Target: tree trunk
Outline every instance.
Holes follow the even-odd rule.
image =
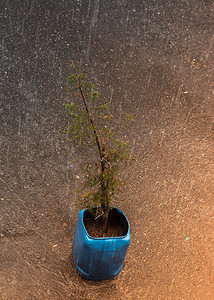
[[[106,234],[108,231],[108,213],[104,215],[103,220],[104,225],[103,230],[103,234]]]
[[[106,234],[108,231],[108,219],[109,209],[107,209],[105,204],[103,203],[101,203],[101,207],[103,211],[103,218],[102,216],[103,224],[103,234]]]

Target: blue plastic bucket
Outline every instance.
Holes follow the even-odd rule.
[[[123,266],[125,258],[130,242],[130,228],[128,220],[124,214],[117,208],[112,208],[113,213],[123,220],[126,229],[126,233],[124,236],[96,238],[89,235],[85,227],[84,222],[84,214],[90,213],[86,209],[79,212],[73,244],[73,256],[76,267],[77,273],[86,278],[90,280],[97,280],[112,279],[119,274]]]

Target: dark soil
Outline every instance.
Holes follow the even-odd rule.
[[[103,233],[104,224],[103,219],[102,217],[97,218],[92,215],[93,214],[86,213],[84,216],[84,224],[87,231],[90,236],[98,238],[107,237],[114,237],[123,236],[127,234],[127,231],[128,225],[126,221],[123,217],[123,216],[116,214],[113,209],[109,214],[108,223],[108,231],[107,233]]]

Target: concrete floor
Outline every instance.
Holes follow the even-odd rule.
[[[206,0],[148,0],[118,1],[82,0],[76,1],[26,0],[20,1],[2,0],[0,5],[2,21],[2,79],[0,97],[1,134],[0,199],[0,298],[5,300],[56,299],[135,299],[210,300],[214,298],[214,209],[213,124],[214,108],[213,69],[214,64],[213,47],[214,8],[213,1]],[[131,141],[133,154],[137,156],[137,160],[124,174],[128,183],[122,196],[115,204],[125,212],[130,222],[132,240],[122,272],[114,281],[90,282],[78,277],[72,259],[72,242],[79,208],[73,205],[80,174],[76,159],[79,151],[68,144],[62,131],[67,125],[67,116],[63,105],[69,100],[65,90],[66,77],[70,74],[72,60],[81,65],[92,81],[96,82],[103,100],[111,103],[118,134],[127,135]],[[122,113],[133,113],[134,118],[129,127],[123,126]]]

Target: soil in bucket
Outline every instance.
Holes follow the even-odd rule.
[[[104,234],[103,233],[103,224],[102,217],[100,217],[96,219],[95,218],[93,214],[86,210],[84,213],[84,215],[83,219],[85,227],[89,235],[96,238],[109,237],[113,237],[124,236],[126,235],[128,230],[128,226],[127,221],[123,214],[120,213],[117,209],[113,208],[114,209],[111,209],[109,213],[108,224],[108,232]]]

